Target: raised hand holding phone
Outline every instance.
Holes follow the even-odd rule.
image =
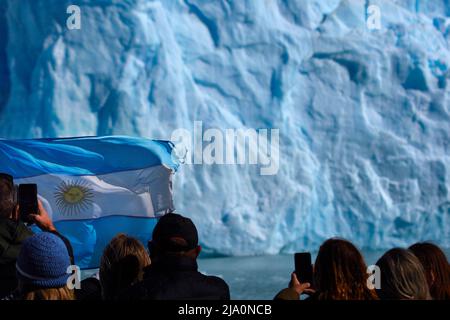
[[[295,291],[298,295],[305,293],[309,294],[314,292],[314,290],[310,289],[311,285],[310,283],[300,283],[299,280],[298,280],[295,272],[294,271],[291,275],[291,280],[288,287]]]
[[[48,231],[52,232],[56,230],[51,219],[42,204],[38,199],[37,186],[36,184],[20,184],[18,188],[18,204],[17,208],[16,213],[19,219],[27,223],[31,224],[35,223],[38,227],[44,231]]]
[[[309,294],[314,293],[314,291],[311,287],[313,282],[313,272],[311,258],[311,254],[308,252],[304,252],[300,253],[295,253],[294,257],[295,263],[295,272],[291,276],[290,287],[300,294],[304,293]]]
[[[34,223],[41,229],[45,231],[53,232],[57,231],[50,217],[42,204],[42,202],[38,200],[38,210],[37,214],[31,214],[29,215],[29,219]]]
[[[295,272],[298,280],[302,283],[312,283],[313,274],[311,258],[311,254],[308,252],[303,252],[299,253],[295,253]]]
[[[18,207],[19,219],[27,223],[32,223],[29,217],[30,214],[36,214],[38,211],[37,184],[20,184],[18,187]]]

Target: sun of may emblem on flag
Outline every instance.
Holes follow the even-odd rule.
[[[58,185],[54,194],[57,206],[61,213],[68,215],[72,215],[80,213],[81,211],[89,208],[93,202],[93,193],[86,182],[82,181],[64,181],[59,185]]]

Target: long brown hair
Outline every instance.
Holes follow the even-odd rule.
[[[74,291],[70,289],[66,286],[59,288],[42,288],[26,292],[22,297],[23,300],[74,300],[76,299]]]
[[[355,246],[348,241],[341,239],[333,238],[326,241],[321,245],[314,267],[314,283],[317,293],[317,299],[322,300],[372,300],[377,298],[374,290],[370,290],[367,285],[368,274],[367,273],[367,267],[361,254]]]
[[[416,243],[409,248],[420,261],[424,269],[428,284],[430,289],[430,293],[434,300],[450,300],[450,266],[444,253],[437,245],[427,242],[422,243]]]
[[[102,295],[103,299],[116,299],[122,290],[135,283],[143,279],[143,269],[151,263],[150,258],[145,248],[140,241],[124,234],[119,234],[111,240],[104,250],[101,260],[99,273],[102,290]]]
[[[428,286],[426,279],[424,270],[418,258],[409,250],[399,248],[395,248],[388,251],[377,261],[376,265],[380,268],[381,286],[377,291],[379,298],[383,300],[427,300],[431,299]]]

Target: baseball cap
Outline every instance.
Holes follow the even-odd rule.
[[[188,251],[197,247],[198,245],[198,232],[192,220],[181,215],[173,213],[169,213],[160,218],[153,231],[152,240],[153,244],[168,252],[177,252]]]

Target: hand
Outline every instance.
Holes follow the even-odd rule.
[[[38,213],[36,214],[29,214],[28,218],[29,217],[30,221],[34,222],[41,230],[46,231],[52,232],[56,231],[56,229],[46,210],[45,209],[40,200],[38,200]]]
[[[311,288],[311,284],[309,283],[300,283],[294,271],[291,275],[291,280],[289,284],[289,288],[293,289],[296,293],[300,295],[304,293],[311,294],[315,293],[315,290]]]

